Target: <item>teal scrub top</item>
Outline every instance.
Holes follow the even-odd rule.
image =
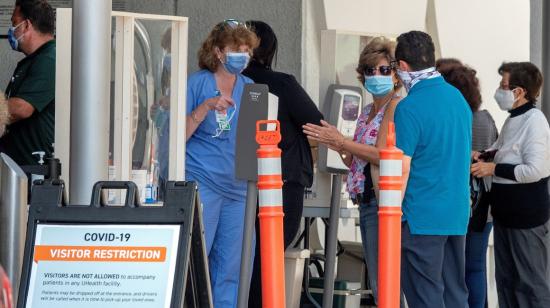
[[[194,180],[225,197],[235,200],[244,200],[246,196],[246,181],[235,179],[235,156],[236,134],[239,111],[244,85],[254,81],[238,73],[232,95],[235,106],[228,110],[228,116],[235,112],[230,122],[230,130],[224,131],[217,137],[212,137],[217,134],[218,125],[214,111],[209,111],[205,119],[186,143],[186,180]],[[207,70],[202,70],[193,74],[188,78],[187,91],[187,107],[186,111],[188,115],[207,99],[219,96],[214,74]]]

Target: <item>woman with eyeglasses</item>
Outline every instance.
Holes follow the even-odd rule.
[[[494,224],[495,270],[499,307],[550,307],[550,200],[548,182],[550,175],[550,129],[546,116],[535,106],[544,79],[540,71],[534,64],[527,62],[504,63],[499,70],[502,80],[494,96],[500,108],[510,113],[503,126],[497,141],[488,149],[482,152],[474,152],[473,159],[480,161],[471,165],[471,172],[475,177],[493,176],[490,201]]]
[[[385,146],[388,127],[388,123],[393,120],[394,110],[400,98],[397,92],[401,86],[395,72],[394,63],[395,42],[383,37],[378,37],[371,40],[366,46],[361,53],[356,71],[360,82],[373,97],[373,102],[366,106],[359,117],[353,140],[348,140],[333,125],[321,120],[321,126],[309,123],[302,128],[310,139],[326,145],[331,149],[339,152],[343,161],[350,169],[347,179],[347,190],[352,200],[359,206],[360,216],[360,226],[364,252],[368,273],[368,281],[376,302],[377,296],[378,249],[378,204],[376,194],[379,175],[379,148]]]
[[[186,154],[186,180],[198,182],[199,193],[203,207],[203,219],[205,230],[206,248],[208,256],[214,304],[216,308],[235,307],[237,298],[246,198],[246,182],[235,178],[235,158],[236,128],[244,85],[253,81],[241,74],[247,66],[253,50],[258,44],[257,36],[242,23],[234,20],[227,20],[215,26],[203,43],[198,53],[199,66],[201,70],[189,76],[187,87]]]

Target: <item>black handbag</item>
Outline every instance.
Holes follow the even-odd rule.
[[[468,228],[469,231],[478,232],[482,232],[484,229],[487,222],[489,206],[490,196],[490,192],[486,190],[486,187],[484,183],[483,178],[477,178],[473,176],[470,176],[470,188],[471,210],[469,223]]]

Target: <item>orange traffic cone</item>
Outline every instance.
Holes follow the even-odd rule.
[[[282,194],[281,151],[277,146],[281,139],[279,122],[275,120],[257,121],[256,130],[256,140],[260,147],[257,151],[258,163],[259,216],[260,228],[260,245],[262,276],[262,300],[264,308],[285,308],[284,244],[283,229],[283,209]],[[260,131],[260,125],[275,125],[277,129],[268,131]]]
[[[390,122],[388,127],[387,148],[380,150],[380,177],[379,186],[380,190],[379,211],[379,229],[378,302],[380,308],[396,308],[400,307],[400,275],[401,243],[401,220],[402,212],[401,208],[402,200],[402,168],[403,152],[395,147],[395,130],[394,123]]]

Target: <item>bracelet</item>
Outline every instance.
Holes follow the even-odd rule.
[[[200,124],[202,121],[196,118],[196,110],[193,110],[191,113],[191,118],[195,123]]]
[[[197,124],[200,124],[203,120],[204,122],[205,117],[203,117],[203,118],[199,120],[197,117],[196,112],[197,114],[197,109],[198,109],[203,105],[199,105],[198,107],[194,109],[191,113],[191,117],[193,121]]]
[[[339,151],[342,151],[344,147],[345,139],[346,138],[342,136],[342,138],[340,144],[338,146]]]

